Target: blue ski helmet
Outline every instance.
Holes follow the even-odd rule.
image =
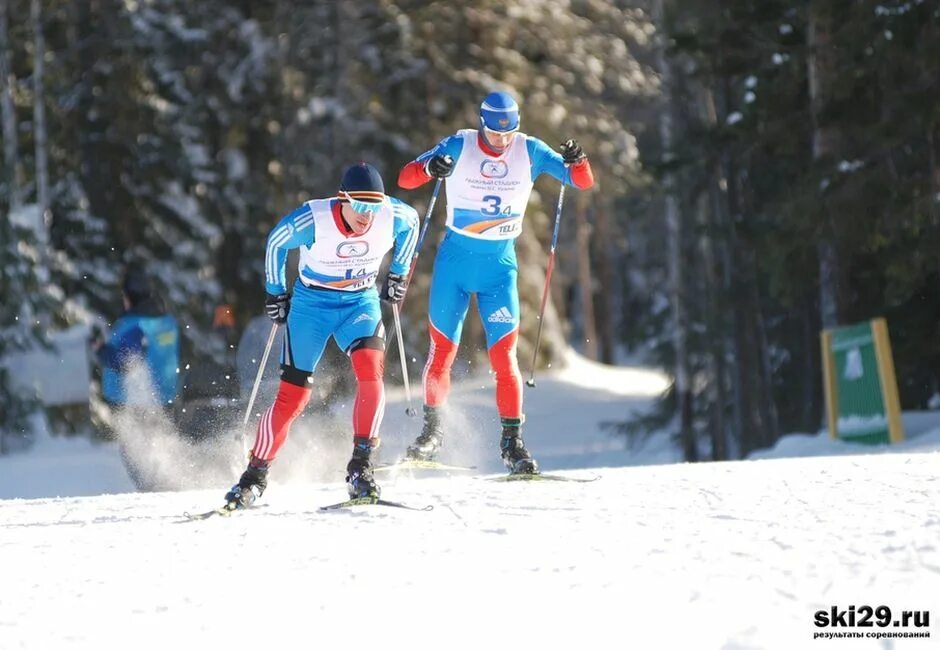
[[[510,132],[518,129],[520,121],[518,104],[508,93],[497,91],[486,96],[480,108],[480,119],[481,127],[497,132]]]

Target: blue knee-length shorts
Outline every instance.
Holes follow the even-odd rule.
[[[517,286],[517,261],[513,240],[494,241],[474,239],[448,231],[439,248],[433,269],[429,300],[429,314],[432,325],[451,341],[459,342],[471,295],[476,293],[478,305],[486,336],[487,347],[491,347],[502,338],[518,327],[520,310]]]
[[[281,364],[311,374],[316,368],[330,338],[334,339],[341,350],[348,353],[351,345],[358,339],[372,337],[384,338],[385,334],[378,293],[374,286],[358,292],[347,292],[306,287],[299,279],[294,286],[281,358]]]

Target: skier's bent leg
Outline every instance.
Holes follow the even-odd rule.
[[[376,498],[380,495],[380,489],[374,478],[371,457],[372,450],[380,444],[379,430],[384,414],[385,402],[383,378],[384,372],[384,339],[380,337],[366,337],[356,340],[350,348],[350,358],[358,386],[353,415],[354,445],[352,457],[347,465],[347,487],[351,498],[371,497]]]
[[[385,401],[383,377],[384,373],[384,340],[379,337],[368,337],[356,341],[350,348],[350,359],[357,382],[357,391],[353,413],[353,429],[355,440],[378,438],[380,425],[384,415]]]
[[[518,329],[514,329],[499,340],[489,348],[490,363],[495,375],[497,408],[501,418],[520,418],[522,414],[522,380],[516,353],[518,336]]]
[[[258,426],[256,437],[247,468],[235,486],[227,493],[225,499],[230,508],[248,508],[261,496],[266,488],[266,480],[269,467],[286,438],[290,425],[303,410],[310,398],[311,390],[308,386],[309,373],[299,373],[304,376],[293,377],[299,371],[284,367],[278,393],[273,404],[262,416]]]
[[[424,399],[424,418],[422,430],[406,453],[407,458],[418,461],[430,461],[440,448],[443,440],[442,411],[450,391],[451,373],[471,296],[464,285],[467,268],[466,252],[458,246],[449,245],[446,237],[438,251],[432,274],[428,308],[430,343],[427,360],[422,375]]]
[[[490,362],[495,374],[497,407],[501,418],[502,432],[500,443],[501,455],[507,467],[513,474],[538,474],[538,464],[527,449],[522,436],[522,425],[524,421],[522,410],[522,381],[517,359],[516,351],[518,335],[518,329],[514,329],[493,344],[489,350]]]
[[[450,390],[451,370],[457,354],[458,348],[457,343],[449,339],[435,327],[433,323],[429,323],[430,345],[427,361],[423,373],[424,402],[426,406],[439,407],[445,403]]]
[[[275,401],[269,409],[262,415],[257,430],[255,443],[252,449],[252,457],[270,463],[275,457],[286,439],[291,423],[300,415],[310,399],[311,393],[307,379],[309,375],[293,369],[295,374],[304,374],[304,378],[289,376],[285,368]]]
[[[443,420],[441,410],[449,394],[451,369],[457,354],[458,346],[439,331],[431,322],[429,326],[431,341],[428,359],[423,374],[424,400],[424,418],[422,431],[406,452],[406,457],[412,460],[431,461],[443,443]]]

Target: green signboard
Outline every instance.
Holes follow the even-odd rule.
[[[900,441],[903,437],[897,389],[886,324],[882,318],[865,323],[826,330],[822,336],[824,373],[830,434],[835,438],[859,443],[876,444]]]

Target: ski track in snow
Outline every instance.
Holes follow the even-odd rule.
[[[307,648],[338,644],[414,648],[586,647],[695,649],[938,648],[940,605],[940,455],[934,451],[717,463],[603,467],[604,456],[618,464],[655,462],[673,452],[651,443],[642,453],[628,451],[597,429],[596,422],[625,416],[624,409],[646,403],[653,392],[648,375],[632,399],[623,385],[611,392],[547,378],[527,394],[530,416],[526,439],[547,470],[571,476],[603,476],[593,483],[494,483],[479,476],[417,476],[404,472],[382,478],[383,496],[418,506],[434,504],[433,512],[413,512],[377,507],[322,513],[316,508],[345,498],[340,466],[325,483],[276,474],[263,499],[267,507],[198,522],[186,522],[182,512],[201,512],[218,504],[225,487],[185,491],[0,501],[0,650],[28,648]],[[813,640],[815,610],[855,604],[932,611],[930,640]],[[498,471],[491,387],[468,385],[455,390],[463,425],[441,460],[479,464],[482,473]],[[407,443],[417,423],[404,417],[400,401],[389,406],[385,451],[390,459]],[[31,479],[40,484],[55,465],[40,465]],[[25,457],[5,462],[26,477]],[[114,490],[110,478],[99,489]]]

